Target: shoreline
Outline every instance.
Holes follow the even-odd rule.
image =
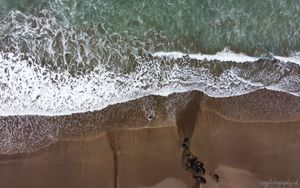
[[[197,119],[197,111],[211,112],[220,117],[226,120],[244,123],[287,123],[300,121],[300,98],[287,93],[263,89],[239,96],[219,98],[210,97],[199,91],[193,91],[182,93],[175,93],[166,97],[152,95],[134,100],[109,106],[103,110],[62,116],[43,116],[33,115],[0,117],[0,122],[2,126],[0,134],[4,139],[0,145],[0,156],[5,154],[1,148],[4,142],[6,136],[10,141],[11,147],[15,147],[15,151],[10,154],[26,153],[25,146],[31,146],[27,153],[30,153],[54,142],[61,140],[78,138],[82,139],[91,135],[95,136],[104,132],[113,130],[139,128],[165,127],[174,126],[180,128],[180,124],[195,123],[185,119],[181,123],[179,119],[187,115]],[[30,141],[38,141],[35,148],[33,143],[27,143]],[[10,131],[8,137],[6,131]],[[192,112],[184,112],[189,111],[194,108]]]
[[[220,183],[216,182],[207,177],[208,182],[202,187],[231,187],[236,184],[246,188],[257,187],[264,187],[262,183],[271,178],[275,181],[282,181],[288,178],[292,181],[296,181],[300,166],[300,98],[285,93],[266,90],[260,90],[243,96],[224,98],[211,98],[200,92],[195,91],[191,92],[174,94],[168,97],[151,96],[111,106],[101,111],[61,117],[17,117],[5,119],[12,122],[17,119],[19,124],[31,127],[38,125],[37,130],[31,129],[31,135],[44,128],[40,123],[47,125],[54,125],[51,129],[35,137],[40,139],[40,142],[32,143],[33,138],[26,140],[30,134],[22,140],[15,140],[15,150],[5,149],[13,153],[2,153],[0,159],[0,187],[7,187],[129,187],[171,187],[176,184],[180,187],[193,187],[195,182],[190,173],[186,172],[182,166],[182,153],[180,141],[183,137],[191,137],[191,151],[195,153],[204,164],[209,172],[216,173],[220,176]],[[31,150],[22,153],[17,147],[24,142]]]

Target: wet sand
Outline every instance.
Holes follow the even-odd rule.
[[[219,184],[207,175],[207,184],[200,187],[243,187],[247,188],[260,187],[266,187],[264,182],[280,183],[286,181],[293,183],[291,187],[300,187],[298,180],[300,175],[300,98],[285,93],[266,90],[260,90],[246,95],[226,98],[211,98],[200,92],[192,92],[176,94],[166,97],[150,96],[120,104],[110,106],[100,111],[56,117],[31,116],[13,117],[0,117],[0,138],[0,187],[14,188],[49,187],[92,187],[111,188],[122,187],[126,188],[141,187],[145,188],[176,187],[180,188],[195,187],[195,181],[190,173],[186,172],[182,165],[182,149],[179,141],[184,137],[191,137],[191,151],[197,155],[208,171],[219,174],[220,180]]]

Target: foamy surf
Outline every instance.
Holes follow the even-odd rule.
[[[160,57],[166,57],[178,59],[178,58],[182,58],[186,56],[190,57],[192,59],[201,60],[201,61],[205,60],[209,61],[213,61],[217,60],[218,61],[225,62],[232,61],[237,63],[250,62],[254,62],[266,57],[261,56],[262,57],[255,57],[249,56],[243,53],[236,53],[232,51],[228,48],[226,48],[223,50],[215,54],[203,54],[199,53],[197,54],[188,54],[180,52],[156,52],[152,54],[153,56]],[[300,53],[295,53],[287,57],[275,55],[272,57],[278,60],[286,63],[290,62],[291,63],[295,63],[299,65],[300,65]],[[267,58],[271,58],[269,57],[267,57]]]
[[[242,53],[235,53],[227,48],[224,49],[224,50],[215,54],[200,54],[202,53],[196,54],[187,54],[180,52],[159,52],[153,53],[153,56],[161,57],[180,58],[185,57],[183,56],[188,56],[193,59],[200,60],[204,61],[202,60],[214,61],[214,60],[226,62],[227,61],[233,61],[238,63],[249,62],[253,62],[258,60],[259,59],[258,57],[254,57],[248,56]]]
[[[44,115],[48,116],[63,115],[81,112],[100,110],[110,105],[134,99],[153,94],[166,96],[175,92],[183,92],[191,90],[200,90],[213,97],[224,97],[228,96],[241,95],[261,88],[265,88],[288,92],[299,96],[299,91],[292,86],[288,87],[290,83],[300,83],[299,78],[295,75],[281,79],[270,85],[267,85],[251,78],[242,77],[240,72],[244,70],[237,64],[244,63],[254,63],[260,58],[235,53],[227,49],[214,55],[189,55],[189,58],[193,58],[197,59],[200,66],[190,67],[188,62],[183,65],[175,60],[172,62],[166,63],[159,58],[166,57],[176,58],[180,61],[186,61],[185,54],[178,52],[174,53],[160,52],[152,54],[155,58],[153,60],[145,59],[141,59],[135,71],[127,74],[122,74],[110,71],[100,64],[91,72],[85,75],[75,76],[70,75],[67,71],[63,72],[55,72],[36,64],[28,63],[35,61],[32,59],[20,60],[20,56],[25,54],[16,55],[11,53],[0,54],[0,67],[1,87],[0,112],[1,116],[20,115]],[[225,66],[221,72],[216,75],[212,72],[215,67],[215,60]],[[273,76],[268,74],[268,68],[258,75],[263,74],[271,76],[269,79],[276,78],[276,74]],[[231,67],[225,67],[228,62],[235,62]],[[207,62],[208,66],[200,65]],[[286,60],[290,61],[287,56]]]
[[[295,53],[289,57],[278,56],[268,57],[257,57],[241,53],[236,53],[230,50],[230,46],[221,51],[214,54],[195,54],[186,52],[192,47],[201,52],[196,43],[183,45],[182,51],[177,52],[167,49],[178,49],[174,40],[159,32],[148,30],[141,39],[136,33],[124,32],[116,33],[101,24],[85,23],[83,27],[68,26],[73,22],[66,22],[65,12],[50,8],[26,14],[20,11],[10,11],[0,22],[0,76],[0,115],[4,116],[15,115],[43,115],[52,116],[99,110],[111,105],[153,94],[165,96],[175,92],[183,92],[193,90],[200,90],[213,97],[225,97],[245,94],[263,88],[287,92],[296,95],[300,95],[299,56]]]

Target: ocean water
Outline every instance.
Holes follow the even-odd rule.
[[[109,105],[152,94],[165,95],[175,92],[194,90],[200,90],[211,96],[220,97],[244,94],[263,88],[287,92],[300,96],[300,2],[296,0],[252,0],[236,0],[224,1],[202,0],[167,0],[163,1],[101,0],[0,0],[0,116],[33,114],[46,115],[56,115],[99,110]]]

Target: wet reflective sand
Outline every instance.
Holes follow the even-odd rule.
[[[220,178],[219,184],[207,175],[207,184],[200,187],[265,187],[266,182],[277,183],[289,181],[293,187],[300,187],[299,177],[300,171],[300,99],[294,96],[279,92],[261,90],[253,93],[241,96],[226,98],[211,98],[200,92],[192,92],[164,97],[151,96],[108,107],[102,111],[58,117],[20,117],[15,121],[16,117],[1,118],[2,126],[1,135],[7,134],[7,126],[20,125],[26,120],[29,129],[18,137],[2,143],[10,143],[10,145],[1,145],[0,176],[0,187],[26,188],[39,187],[99,187],[103,188],[118,187],[141,187],[145,188],[176,187],[180,188],[189,187],[195,187],[196,183],[191,174],[185,171],[182,165],[182,149],[179,141],[184,137],[191,137],[191,149],[205,165],[209,172],[218,174]],[[29,138],[30,134],[44,140],[36,144],[19,144],[28,143],[25,138]],[[43,127],[52,126],[52,131],[36,134]],[[17,129],[9,129],[12,136],[17,134]],[[48,126],[41,123],[47,122]],[[34,128],[38,125],[39,129]]]

